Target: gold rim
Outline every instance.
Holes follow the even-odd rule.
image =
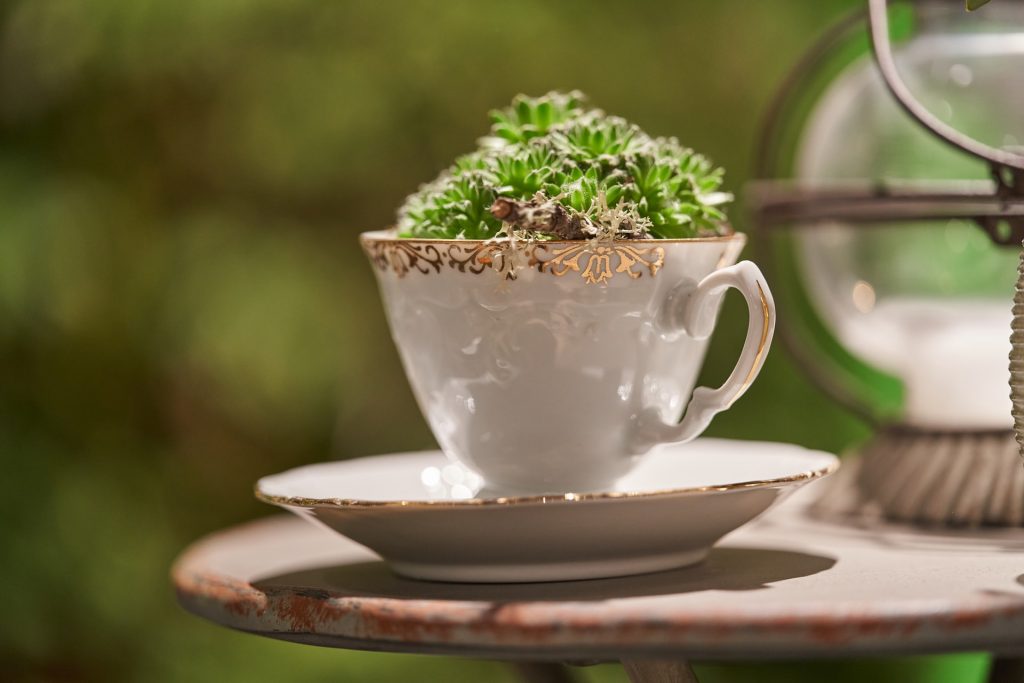
[[[831,462],[819,468],[783,477],[710,486],[669,489],[641,492],[570,493],[555,495],[534,495],[480,499],[417,501],[376,501],[336,498],[312,498],[266,494],[260,490],[260,481],[254,485],[254,495],[258,500],[275,505],[306,508],[325,507],[349,508],[354,507],[396,507],[409,508],[470,507],[490,505],[551,504],[565,504],[627,498],[653,498],[674,495],[688,495],[774,487],[818,479],[834,472],[839,468],[840,463],[837,457],[832,456]]]
[[[744,381],[736,397],[742,395],[746,391],[756,378],[768,349],[768,338],[771,330],[772,320],[772,313],[760,281],[756,283],[762,311],[763,321],[761,336],[758,349],[751,369]]]
[[[364,244],[400,242],[410,244],[457,245],[481,245],[490,242],[495,242],[497,238],[483,239],[452,239],[430,238],[413,238],[399,237],[395,228],[383,230],[369,231],[360,234],[359,239]],[[634,239],[615,239],[614,244],[639,245],[652,245],[682,243],[715,242],[723,243],[735,241],[746,241],[746,233],[732,232],[730,234],[718,236],[660,239],[662,238]],[[576,245],[588,240],[546,240],[535,243],[546,245]]]

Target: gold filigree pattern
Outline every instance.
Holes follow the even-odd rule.
[[[515,279],[518,263],[516,247],[507,242],[471,242],[464,245],[452,244],[446,245],[448,249],[447,263],[450,267],[459,271],[477,274],[489,269],[493,270],[507,279]]]
[[[516,243],[506,240],[484,241],[440,241],[436,242],[394,239],[363,239],[363,246],[372,263],[382,271],[391,270],[401,278],[412,271],[426,274],[439,273],[444,267],[474,275],[491,269],[508,280],[514,280],[521,269],[527,266],[560,278],[575,272],[588,284],[605,284],[619,273],[636,280],[645,273],[654,278],[664,264],[665,248],[656,244],[640,246],[634,241],[612,242],[546,243],[542,242]]]
[[[363,242],[364,249],[373,263],[381,270],[392,270],[400,277],[404,277],[408,273],[415,270],[421,273],[440,272],[443,264],[442,250],[433,244],[409,243],[398,241],[388,242]]]
[[[584,243],[548,249],[545,244],[538,244],[531,258],[531,265],[536,265],[539,271],[551,273],[559,277],[564,276],[570,272],[577,272],[588,284],[599,284],[609,281],[618,273],[624,273],[631,279],[638,279],[646,270],[653,278],[664,264],[665,250],[662,246],[638,247],[632,244],[622,244],[611,242],[594,244]]]

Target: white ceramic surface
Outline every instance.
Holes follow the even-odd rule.
[[[839,462],[834,456],[787,444],[701,439],[685,447],[666,446],[649,453],[635,469],[608,492],[499,499],[465,498],[467,481],[462,470],[438,451],[381,456],[307,466],[264,478],[256,484],[257,497],[320,523],[376,551],[401,575],[431,580],[481,582],[525,582],[593,578],[659,571],[700,562],[718,539],[759,515],[791,490],[836,470]]]
[[[638,457],[656,444],[691,441],[705,429],[714,414],[729,407],[745,391],[760,370],[774,331],[774,303],[760,271],[750,261],[733,265],[746,240],[743,235],[707,239],[617,241],[613,243],[545,242],[513,248],[506,242],[399,239],[385,232],[363,234],[363,245],[375,266],[392,333],[417,400],[444,452],[483,475],[490,491],[506,495],[603,490],[629,471]],[[719,389],[694,388],[726,289],[736,287],[748,301],[749,321],[746,342],[734,371]]]

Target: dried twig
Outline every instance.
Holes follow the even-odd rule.
[[[613,208],[608,207],[601,192],[595,209],[597,213],[593,216],[568,209],[554,199],[550,199],[539,193],[529,200],[519,200],[501,196],[490,206],[490,213],[515,231],[551,235],[564,240],[575,240],[622,237],[639,238],[647,237],[648,222],[636,216],[621,205]]]

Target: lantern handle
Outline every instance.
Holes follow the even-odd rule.
[[[893,57],[890,38],[887,0],[867,0],[869,25],[872,49],[878,68],[889,91],[906,112],[933,133],[936,137],[965,152],[988,162],[998,177],[1002,168],[1010,169],[1014,179],[1013,183],[1014,189],[1024,192],[1024,156],[990,146],[962,133],[941,120],[919,102],[906,85],[899,73]]]

